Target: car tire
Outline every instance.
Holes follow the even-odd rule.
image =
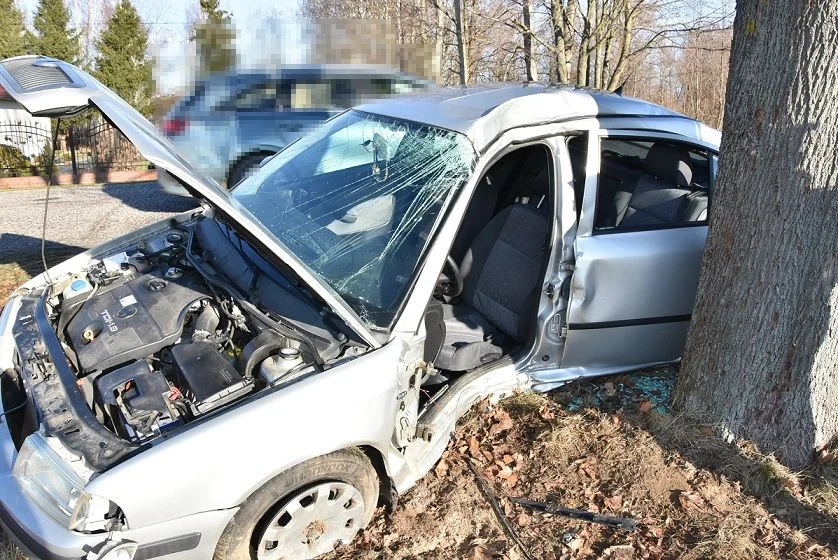
[[[227,526],[219,539],[214,556],[214,560],[256,560],[274,557],[285,558],[314,558],[330,551],[341,542],[350,543],[357,533],[367,525],[375,512],[379,495],[379,482],[375,469],[366,455],[358,449],[352,448],[333,452],[297,465],[275,477],[248,498]]]
[[[260,152],[243,157],[229,171],[226,184],[228,191],[242,180],[251,174],[254,170],[258,168],[262,161],[266,158],[274,154],[271,152]]]

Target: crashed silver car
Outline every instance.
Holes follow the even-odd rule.
[[[0,360],[3,425],[0,429],[0,519],[7,533],[35,557],[55,559],[246,558],[313,558],[351,540],[370,520],[377,505],[391,503],[431,469],[442,453],[459,418],[478,399],[529,390],[545,391],[571,380],[675,362],[681,355],[692,308],[715,178],[719,133],[677,113],[640,101],[588,90],[534,85],[445,90],[365,105],[332,118],[318,132],[287,147],[229,193],[196,172],[143,117],[82,70],[50,58],[22,57],[0,62],[0,87],[33,115],[63,117],[94,106],[152,161],[201,199],[199,208],[78,255],[34,278],[14,293],[0,318]]]

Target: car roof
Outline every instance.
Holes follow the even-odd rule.
[[[501,84],[459,87],[436,88],[425,92],[376,101],[358,106],[358,110],[432,125],[462,133],[469,137],[477,150],[481,151],[504,131],[514,128],[585,118],[621,117],[635,119],[639,122],[648,118],[677,120],[695,130],[690,136],[718,146],[721,133],[686,116],[650,102],[603,91],[566,85],[526,84]],[[679,126],[679,133],[683,133],[685,127]]]
[[[318,78],[322,79],[335,78],[396,78],[418,83],[432,83],[424,79],[386,66],[374,65],[332,64],[284,65],[276,69],[244,69],[213,75],[199,80],[204,83],[213,83],[244,84],[268,78],[279,79],[295,79]]]

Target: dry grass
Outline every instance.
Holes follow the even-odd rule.
[[[4,263],[0,264],[0,309],[4,306],[10,294],[18,287],[29,279],[30,275],[21,264],[15,262],[11,263]]]
[[[668,415],[640,411],[638,406],[583,408],[572,412],[556,401],[566,402],[573,388],[550,396],[518,395],[493,407],[483,402],[462,426],[436,470],[405,496],[389,518],[380,515],[355,544],[338,549],[330,558],[442,558],[506,558],[513,560],[523,557],[506,536],[464,465],[464,457],[469,456],[500,498],[507,515],[535,559],[646,558],[702,560],[773,560],[831,558],[838,522],[828,516],[838,480],[820,475],[790,472],[772,458],[759,455],[751,444],[727,445],[717,438],[711,428]],[[525,511],[504,497],[524,496],[611,515],[634,517],[640,523],[633,533]]]
[[[26,560],[26,558],[17,546],[15,545],[0,531],[0,560]]]

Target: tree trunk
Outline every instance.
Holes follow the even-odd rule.
[[[521,3],[521,23],[524,29],[523,33],[524,43],[524,65],[527,75],[527,82],[533,82],[538,80],[538,70],[535,65],[535,57],[533,51],[532,28],[532,11],[531,0],[524,0]]]
[[[589,85],[589,69],[591,38],[593,30],[596,25],[596,14],[595,1],[592,0],[587,3],[587,9],[583,19],[583,26],[577,61],[577,85],[581,86],[585,86]]]
[[[445,32],[444,26],[445,20],[444,21],[445,14],[441,6],[435,2],[433,4],[436,16],[433,57],[431,68],[432,78],[436,83],[442,83],[443,79],[444,36]]]
[[[630,0],[624,0],[623,6],[624,20],[624,24],[619,31],[621,35],[621,48],[614,67],[614,70],[610,77],[607,87],[608,91],[615,91],[623,85],[625,69],[630,55],[632,40],[634,36],[634,30],[637,13]]]
[[[531,25],[531,0],[523,0],[522,5],[522,24],[524,29],[523,34],[524,59],[525,63],[526,81],[536,81],[538,78],[533,46],[533,33]]]
[[[596,10],[598,21],[595,27],[594,38],[593,77],[591,85],[596,88],[601,89],[603,86],[603,78],[605,54],[605,47],[608,41],[608,30],[606,27],[606,17],[604,11],[605,6],[603,1],[595,0]]]
[[[565,53],[565,60],[569,66],[574,57],[574,52],[576,48],[575,33],[576,18],[578,10],[578,0],[568,0],[564,12],[564,40],[566,48]],[[568,81],[570,81],[570,69],[568,66]],[[564,0],[554,0],[561,3]]]
[[[552,0],[550,5],[551,19],[551,25],[553,29],[553,53],[554,75],[555,80],[560,83],[564,83],[568,82],[568,74],[566,52],[567,47],[565,41],[565,15],[562,0]]]
[[[462,7],[462,0],[454,0],[455,21],[455,30],[458,50],[459,66],[459,76],[461,85],[467,84],[469,80],[468,71],[467,48],[465,40],[466,33],[465,26],[465,19]]]
[[[814,451],[829,443],[838,429],[838,220],[838,152],[835,148],[835,132],[838,128],[838,83],[833,72],[838,65],[838,2],[765,2],[761,0],[738,0],[723,132],[721,169],[713,205],[697,300],[675,398],[676,408],[714,421],[728,438],[743,437],[755,441],[763,452],[772,452],[794,469],[811,461]]]

